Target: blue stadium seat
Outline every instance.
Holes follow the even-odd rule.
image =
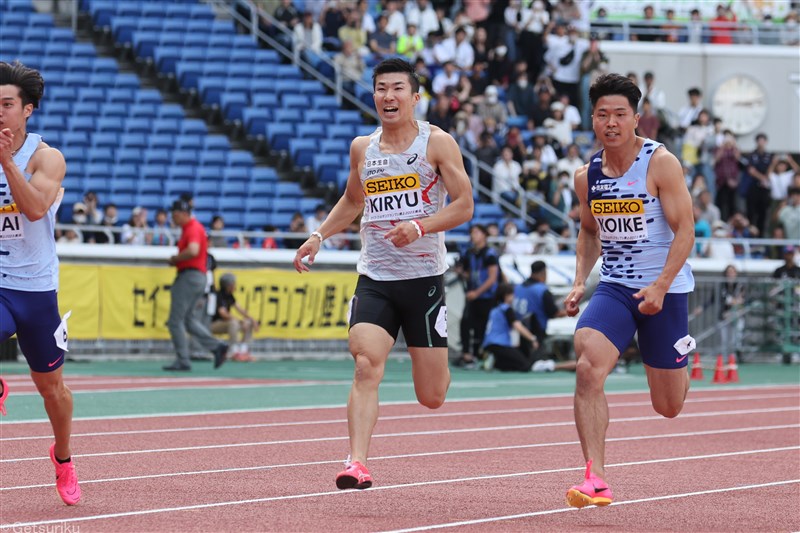
[[[119,136],[119,141],[120,147],[129,148],[143,149],[147,148],[148,144],[147,138],[146,138],[144,133],[124,133]]]
[[[285,198],[292,197],[299,198],[303,196],[302,188],[299,183],[293,182],[280,181],[275,184],[275,194],[277,198]]]
[[[206,124],[203,120],[197,119],[186,119],[181,122],[180,127],[181,127],[180,132],[182,134],[200,134],[204,135],[208,133],[208,128]]]
[[[325,137],[325,131],[323,127],[318,123],[301,123],[296,125],[296,136],[303,138],[312,138],[321,139]]]
[[[265,123],[272,119],[272,113],[271,109],[266,108],[246,107],[242,111],[242,122],[245,130],[249,135],[256,136],[263,135]]]
[[[274,122],[291,123],[295,124],[303,122],[303,117],[301,109],[276,109],[273,113],[273,118]]]
[[[248,184],[243,181],[225,181],[221,187],[221,191],[223,196],[235,196],[241,198],[243,204],[243,198],[248,195]]]
[[[311,104],[309,97],[305,95],[295,94],[284,94],[282,98],[282,103],[283,107],[288,109],[292,108],[303,109],[308,109]]]
[[[250,180],[250,174],[249,167],[243,167],[229,166],[224,168],[222,173],[224,181],[226,185],[232,182],[238,182],[248,184]]]
[[[124,123],[122,117],[104,117],[102,116],[97,119],[96,126],[96,131],[101,132],[109,132],[122,133],[124,130]]]
[[[118,148],[115,152],[115,160],[118,165],[125,165],[130,164],[137,165],[142,162],[143,157],[141,149],[136,148]]]
[[[144,152],[144,163],[148,165],[169,165],[171,162],[171,155],[170,150],[166,149],[152,148],[152,147]]]
[[[203,149],[207,151],[222,151],[226,152],[231,149],[230,142],[226,136],[218,134],[211,135],[203,136],[202,143]]]
[[[72,116],[67,119],[67,127],[70,131],[75,132],[79,131],[84,132],[91,132],[95,130],[94,117],[85,115],[78,116]]]
[[[350,142],[355,135],[355,130],[353,126],[348,124],[329,124],[327,127],[327,137],[330,139],[341,139]]]
[[[219,98],[219,103],[223,116],[230,121],[241,121],[243,117],[243,109],[249,105],[249,98],[247,94],[238,92],[222,93]]]
[[[270,147],[275,150],[288,150],[288,140],[295,136],[295,126],[293,123],[277,122],[268,122],[265,127],[265,136]]]
[[[255,212],[259,212],[263,213],[272,212],[273,208],[273,199],[254,197],[247,197],[244,201],[244,208],[246,212],[251,213]]]
[[[313,123],[318,125],[330,123],[333,119],[331,111],[326,109],[306,109],[303,114],[304,116],[304,121],[307,123]]]
[[[101,163],[112,164],[115,162],[113,149],[109,148],[104,148],[92,147],[87,151],[87,155],[86,160],[91,163]]]
[[[250,170],[250,177],[251,181],[254,185],[260,183],[269,182],[273,182],[273,183],[278,181],[278,176],[277,172],[274,168],[268,167],[255,167]]]
[[[254,158],[252,152],[243,150],[231,150],[228,154],[227,164],[231,167],[242,167],[251,168],[254,164]]]
[[[172,165],[196,165],[199,159],[199,155],[196,150],[184,149],[176,149],[172,151]]]
[[[313,161],[313,170],[319,183],[331,183],[335,184],[337,181],[337,173],[342,167],[341,162],[342,158],[338,155],[332,154],[319,154],[314,156]]]
[[[214,151],[200,150],[200,163],[205,166],[225,167],[227,163],[227,152],[219,151]]]
[[[197,200],[203,197],[209,197],[213,202],[217,201],[221,186],[219,181],[203,180],[195,183],[195,195]]]
[[[360,112],[353,110],[338,110],[334,112],[334,121],[338,124],[363,124],[363,121]]]
[[[320,140],[319,149],[320,153],[347,154],[349,153],[349,142],[342,138],[338,138],[336,139],[324,139]]]
[[[163,184],[167,171],[166,163],[158,164],[151,164],[143,162],[139,167],[140,180],[157,180],[158,182]]]
[[[296,197],[276,197],[272,202],[273,208],[273,212],[292,213],[296,212],[300,210],[300,198]]]
[[[319,152],[319,139],[298,137],[289,140],[289,154],[294,163],[294,166],[300,168],[311,167],[312,163],[312,159],[315,154]]]

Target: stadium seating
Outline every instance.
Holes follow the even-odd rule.
[[[206,122],[187,117],[182,105],[166,103],[158,90],[144,87],[138,75],[122,71],[116,58],[98,56],[93,44],[78,41],[70,28],[56,27],[52,15],[36,12],[32,0],[0,0],[0,61],[19,61],[41,70],[46,82],[45,98],[29,122],[28,129],[41,133],[47,142],[63,151],[68,163],[65,204],[80,200],[85,190],[97,190],[101,205],[112,200],[126,217],[135,204],[154,209],[166,206],[179,192],[193,193],[205,212],[224,211],[228,228],[238,229],[250,220],[243,198],[252,196],[262,208],[252,211],[264,215],[253,228],[259,229],[271,219],[274,196],[285,192],[293,200],[304,196],[298,184],[279,184],[276,169],[257,167],[252,152],[234,149],[225,135],[210,134]],[[265,139],[275,110],[286,103],[299,113],[292,117],[297,124],[305,123],[302,111],[312,109],[313,99],[324,95],[324,88],[317,81],[303,80],[298,68],[280,64],[276,51],[258,49],[248,36],[236,35],[230,20],[217,20],[210,5],[191,0],[153,1],[80,0],[79,8],[91,16],[95,29],[106,32],[123,49],[127,47],[139,60],[151,62],[157,71],[173,77],[182,89],[196,92],[204,104],[216,107],[230,123],[240,124],[252,137]],[[273,90],[277,81],[284,83],[285,101]],[[279,128],[276,134],[283,144],[284,133]],[[323,115],[308,116],[319,124]],[[334,119],[333,115],[326,115],[326,123]]]

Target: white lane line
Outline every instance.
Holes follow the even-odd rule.
[[[353,380],[343,380],[339,381],[312,381],[276,383],[224,384],[180,384],[179,386],[159,387],[142,387],[99,389],[84,389],[72,390],[73,395],[120,393],[125,393],[154,392],[159,391],[166,392],[178,390],[186,390],[223,389],[227,390],[234,389],[275,388],[333,386],[351,385]],[[39,396],[39,392],[21,392],[14,395],[21,397]],[[413,384],[402,385],[409,388],[413,387]]]
[[[170,433],[242,429],[340,424],[346,423],[347,419],[327,419],[323,420],[295,421],[248,424],[180,427],[138,430],[113,431],[82,433],[72,433],[71,438],[105,436]],[[574,406],[570,405],[537,407],[509,409],[496,409],[442,413],[434,412],[419,414],[388,416],[379,417],[381,421],[416,420],[422,420],[456,417],[550,412],[559,411],[572,411]],[[709,398],[686,399],[686,405],[717,402],[754,401],[774,399],[798,398],[793,394],[768,394],[766,395],[751,395],[725,396]],[[52,434],[43,434],[30,436],[0,437],[0,442],[34,440],[52,440]],[[650,401],[637,402],[609,403],[609,408],[646,407],[651,405]]]
[[[568,507],[564,508],[487,518],[446,523],[394,530],[388,530],[383,533],[410,533],[414,532],[490,523],[547,515],[580,510],[580,509]],[[627,505],[682,498],[729,492],[734,491],[750,490],[769,487],[800,483],[800,479],[789,480],[722,488],[676,494],[657,496],[617,502],[610,504],[614,506]],[[597,508],[588,508],[584,510],[592,510]]]
[[[249,504],[302,499],[326,496],[357,495],[362,491],[338,491],[331,491],[229,501],[162,508],[70,518],[6,524],[0,524],[0,529],[28,527],[59,523],[67,523],[156,514],[180,511],[215,508]],[[481,481],[575,471],[583,471],[584,467],[566,468],[458,478],[373,487],[370,492],[385,490],[410,489],[426,486],[440,485],[476,481]],[[712,454],[621,463],[606,465],[606,468],[631,466],[691,460],[715,459],[716,458],[777,452],[796,449],[800,447],[788,447]],[[715,489],[711,491],[718,492],[736,489],[755,488],[800,482],[800,480],[788,480],[762,484]],[[636,503],[694,495],[696,493],[682,493],[672,495],[660,496],[630,501]],[[538,513],[559,512],[564,511],[560,510],[541,511]],[[708,491],[700,491],[696,494],[709,493]]]
[[[336,409],[346,408],[346,404],[322,404],[324,405],[279,407],[243,409],[231,409],[177,412],[133,414],[125,415],[109,415],[72,418],[74,422],[108,420],[119,420],[208,416],[234,414],[263,413]],[[464,404],[472,402],[486,403],[491,402],[522,401],[532,401],[546,399],[572,398],[574,393],[552,393],[546,394],[523,396],[501,396],[477,398],[447,398],[447,404]],[[794,386],[793,385],[725,385],[700,389],[696,392],[766,391],[787,389],[796,390],[800,397],[800,386]],[[11,421],[0,420],[0,427],[5,425],[40,424],[50,424],[48,418]],[[606,392],[606,397],[613,397],[644,394],[650,394],[648,388],[625,391]],[[397,406],[418,405],[418,401],[389,401],[381,402],[381,406]]]
[[[75,454],[74,457],[93,457],[142,454],[220,449],[310,443],[331,442],[348,440],[348,436],[333,436],[296,439],[203,445],[166,448]],[[573,426],[574,420],[567,421],[517,425],[489,426],[452,429],[440,429],[421,431],[385,433],[373,435],[372,439],[381,438],[390,438],[420,436],[473,433]],[[800,407],[787,407],[785,408],[741,410],[731,411],[721,411],[687,414],[681,418],[736,416],[747,414],[775,413],[793,411],[800,411]],[[649,416],[614,418],[610,419],[609,423],[635,422],[659,420],[665,420],[662,416],[653,415]],[[49,457],[30,457],[6,459],[0,459],[0,463],[11,463],[27,461],[49,460]]]
[[[329,464],[341,464],[341,459],[328,460],[244,467],[236,467],[221,469],[193,471],[187,471],[90,480],[81,479],[81,484],[113,482],[186,476],[191,475],[228,473],[234,472],[315,466]],[[370,457],[370,462],[399,459],[419,458],[476,453],[481,453],[563,446],[579,445],[580,441],[566,441],[562,442],[551,442],[451,450]],[[745,428],[735,428],[682,433],[662,434],[609,438],[606,442],[614,442],[637,441],[654,439],[692,437],[782,430],[800,428],[800,423],[790,425],[760,426]],[[7,491],[56,486],[52,483],[5,487],[0,487],[0,491]],[[573,470],[583,470],[583,466]]]

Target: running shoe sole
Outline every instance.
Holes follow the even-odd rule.
[[[594,505],[595,506],[607,506],[612,503],[612,499],[598,497],[592,498],[585,494],[575,489],[570,489],[567,494],[566,499],[568,505],[577,508],[581,508]]]
[[[357,478],[353,476],[347,474],[343,474],[338,476],[336,480],[336,484],[337,488],[341,490],[350,489],[356,489],[361,490],[369,488],[372,486],[372,481],[366,481],[359,483]]]

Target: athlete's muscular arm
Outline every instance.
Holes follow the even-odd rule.
[[[459,148],[452,136],[435,126],[431,126],[431,132],[429,140],[427,153],[429,162],[442,178],[450,200],[449,204],[437,213],[429,217],[418,220],[426,233],[435,233],[454,228],[472,219],[474,207],[471,183],[463,165],[463,159]],[[415,227],[409,221],[398,225],[386,234],[386,238],[391,240],[395,246],[402,247],[414,241],[419,238]]]
[[[325,238],[345,230],[362,211],[364,204],[364,194],[361,184],[360,173],[364,160],[366,150],[369,144],[369,137],[361,136],[355,138],[351,144],[350,155],[350,170],[345,191],[343,195],[317,230]],[[312,265],[321,245],[320,239],[312,235],[298,250],[293,263],[296,270],[301,273],[309,270],[309,267],[301,261],[308,256],[308,265]]]
[[[691,195],[686,187],[681,165],[675,156],[662,147],[653,154],[648,170],[648,180],[652,176],[666,220],[675,235],[670,247],[662,273],[652,284],[642,289],[632,296],[642,300],[638,307],[643,314],[656,314],[662,309],[664,296],[688,258],[694,245],[694,225]]]
[[[12,195],[19,210],[32,222],[40,219],[45,215],[57,198],[66,170],[66,165],[61,152],[42,143],[41,147],[32,156],[29,166],[32,170],[32,176],[30,181],[26,180],[23,174],[14,163],[11,153],[11,148],[14,137],[10,130],[6,128],[0,131],[0,163],[7,178]]]
[[[599,228],[596,221],[591,212],[588,200],[588,164],[575,171],[575,190],[580,206],[580,228],[577,239],[576,252],[576,274],[572,290],[565,299],[565,308],[568,316],[575,316],[579,310],[579,304],[585,292],[585,283],[601,253],[601,245],[599,237]]]

